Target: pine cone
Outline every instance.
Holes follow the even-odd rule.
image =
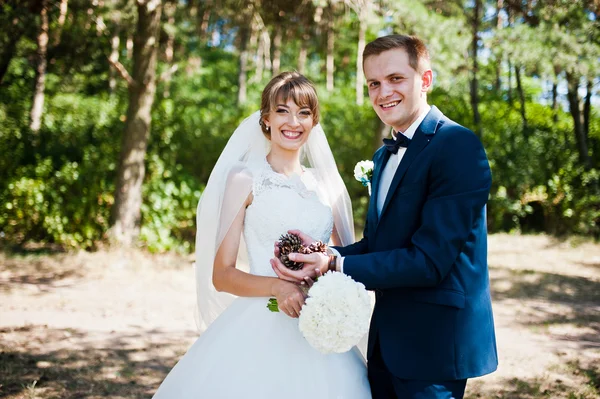
[[[292,246],[288,243],[278,244],[279,248],[280,254],[285,255],[287,255],[292,252]]]
[[[306,247],[302,245],[299,249],[298,252],[304,254],[309,254],[313,252],[310,248],[311,247]]]
[[[311,253],[315,252],[319,252],[326,253],[327,249],[327,245],[323,243],[323,242],[319,240],[310,244],[308,248],[310,252]]]
[[[291,253],[299,253],[303,247],[300,237],[294,234],[286,234],[281,236],[278,243],[278,247],[280,252],[280,259],[283,264],[288,268],[292,270],[297,270],[302,269],[303,263],[291,261],[288,256]]]
[[[281,262],[288,268],[292,270],[298,270],[303,267],[303,263],[292,261],[290,260],[288,255],[291,253],[309,254],[315,252],[321,252],[325,253],[328,246],[321,241],[312,242],[307,248],[302,243],[300,237],[294,234],[286,234],[281,236],[277,244],[279,249]]]

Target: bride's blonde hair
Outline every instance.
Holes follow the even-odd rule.
[[[270,139],[270,132],[264,122],[265,116],[274,109],[275,104],[279,101],[286,102],[291,98],[299,107],[308,107],[311,111],[313,119],[313,127],[318,123],[320,118],[318,97],[314,86],[312,82],[304,76],[297,72],[293,71],[289,72],[282,72],[271,80],[263,90],[260,112],[260,124],[263,134]]]

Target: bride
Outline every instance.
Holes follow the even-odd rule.
[[[309,345],[298,329],[298,317],[305,298],[303,292],[297,285],[277,278],[270,264],[274,242],[290,229],[298,229],[322,241],[345,246],[354,241],[352,216],[348,194],[335,165],[331,151],[320,125],[317,94],[311,82],[297,72],[285,72],[272,79],[262,92],[261,110],[243,121],[233,134],[213,170],[198,207],[196,249],[196,273],[200,327],[206,330],[171,371],[154,395],[155,399],[196,398],[299,398],[371,398],[365,362],[357,348],[345,353],[324,355]],[[276,297],[281,312],[273,313],[266,308],[269,297]],[[239,258],[246,253],[250,270],[245,272]]]

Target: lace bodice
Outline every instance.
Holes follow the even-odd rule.
[[[327,205],[318,189],[317,179],[309,169],[304,170],[301,176],[295,174],[289,177],[275,172],[266,161],[253,172],[253,180],[252,184],[253,202],[246,210],[244,226],[244,236],[247,247],[251,274],[267,276],[275,276],[269,261],[273,256],[274,243],[290,229],[299,229],[314,238],[328,243],[333,227],[333,220],[331,208]]]

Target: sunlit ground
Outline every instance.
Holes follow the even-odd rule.
[[[56,253],[33,248],[19,253],[0,253],[0,398],[149,398],[168,371],[197,337],[193,318],[195,295],[192,259],[171,255],[153,256],[138,252]],[[600,245],[588,242],[560,241],[544,236],[495,235],[490,237],[489,259],[500,366],[496,373],[469,381],[467,398],[598,398],[600,393]]]

